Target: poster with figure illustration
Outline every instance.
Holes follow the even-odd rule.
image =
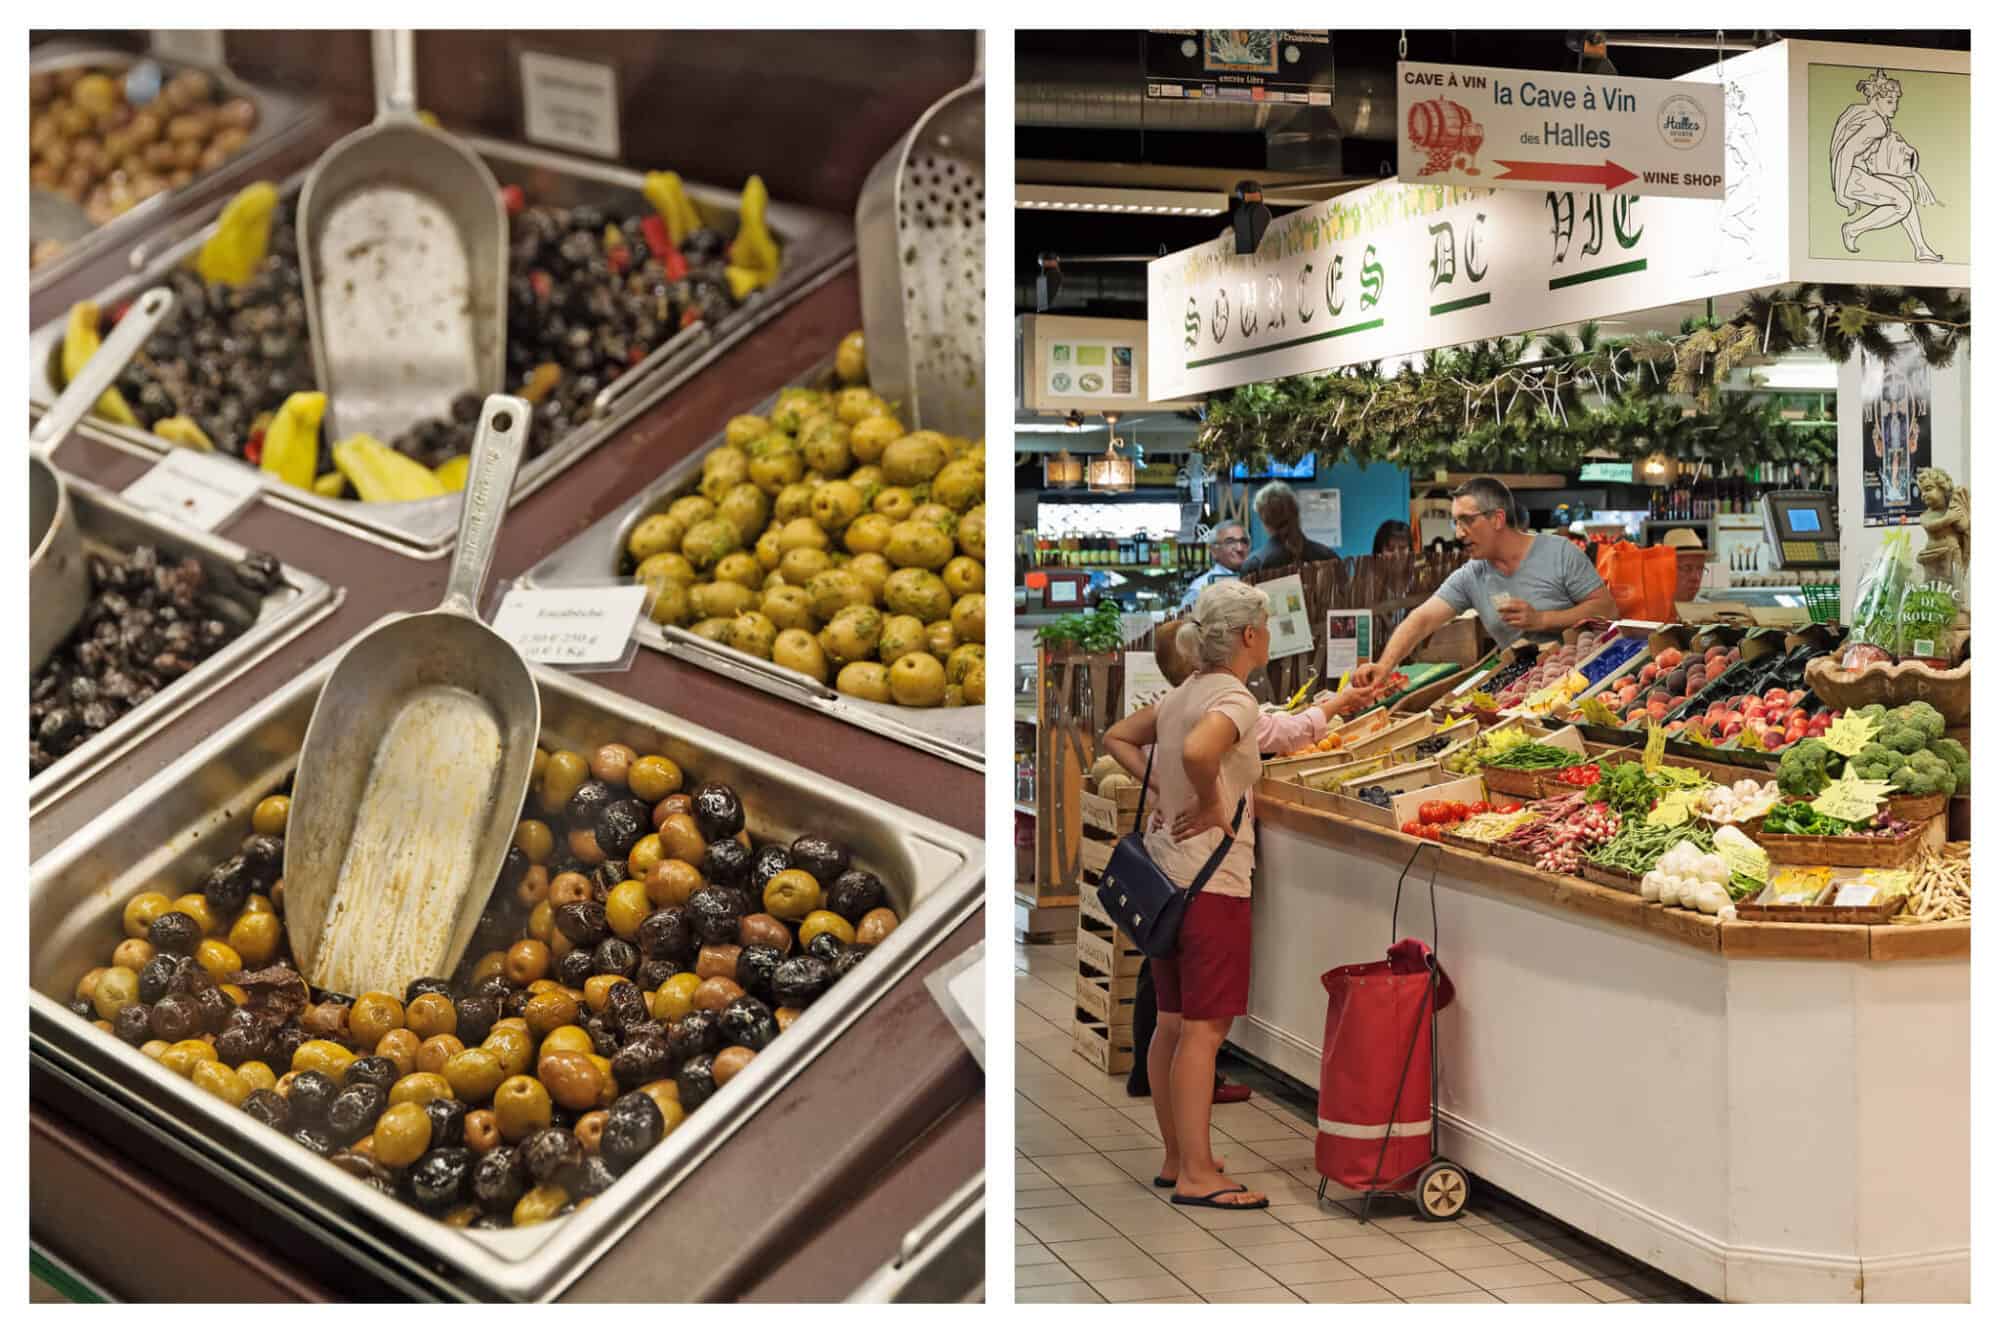
[[[1808,192],[1809,254],[1817,259],[1966,264],[1970,256],[1970,76],[1961,74],[1876,67],[1812,64],[1807,75],[1808,114],[1815,175]]]
[[[1862,398],[1864,527],[1895,526],[1916,522],[1925,507],[1916,484],[1916,476],[1930,465],[1931,400],[1929,367],[1914,344],[1903,344],[1887,361],[1862,353]]]

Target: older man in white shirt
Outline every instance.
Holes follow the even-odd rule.
[[[1195,601],[1206,587],[1219,580],[1236,578],[1249,553],[1248,532],[1242,524],[1231,521],[1222,523],[1213,531],[1210,546],[1213,563],[1211,568],[1191,581],[1177,608],[1177,615],[1184,616],[1189,614]]]

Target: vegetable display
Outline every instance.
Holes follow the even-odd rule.
[[[1758,783],[1750,779],[1742,779],[1732,786],[1716,785],[1700,793],[1695,804],[1698,813],[1719,823],[1744,823],[1759,818],[1769,811],[1780,799],[1780,790],[1775,782]]]
[[[1639,762],[1625,762],[1606,766],[1599,765],[1599,777],[1590,787],[1588,794],[1591,800],[1605,802],[1625,816],[1643,815],[1653,805],[1660,792],[1653,779]]]
[[[1713,834],[1699,826],[1679,828],[1628,821],[1616,837],[1591,853],[1589,860],[1600,868],[1619,871],[1641,876],[1657,867],[1661,859],[1671,847],[1683,842],[1691,842],[1704,852],[1713,850]]]
[[[1763,818],[1762,831],[1766,834],[1823,837],[1839,837],[1854,836],[1900,838],[1910,833],[1915,826],[1882,810],[1868,820],[1859,822],[1846,820],[1824,814],[1814,809],[1811,803],[1803,801],[1789,801],[1778,804]]]
[[[1484,766],[1514,770],[1534,771],[1544,770],[1572,764],[1577,757],[1574,751],[1537,742],[1527,742],[1488,756],[1483,760]]]
[[[1912,892],[1904,911],[1892,919],[1899,924],[1927,923],[1970,919],[1971,870],[1969,842],[1947,843],[1942,849],[1925,848],[1913,864]]]
[[[1729,885],[1731,871],[1725,858],[1714,850],[1704,851],[1693,839],[1680,839],[1662,856],[1656,868],[1642,876],[1639,895],[1646,901],[1657,901],[1667,907],[1682,907],[1721,917],[1734,917],[1733,900]]]
[[[1599,781],[1600,770],[1598,764],[1580,764],[1563,768],[1553,775],[1555,780],[1565,785],[1577,787],[1591,787]]]
[[[1534,802],[1528,807],[1540,816],[1535,822],[1516,829],[1501,840],[1499,845],[1532,855],[1536,868],[1557,873],[1577,873],[1585,853],[1610,841],[1621,831],[1622,817],[1602,803],[1591,803],[1583,793]]]
[[[1879,704],[1852,711],[1848,718],[1855,724],[1852,734],[1869,738],[1848,758],[1828,739],[1808,740],[1788,750],[1779,763],[1778,784],[1786,795],[1804,798],[1816,796],[1837,778],[1845,775],[1891,783],[1893,790],[1906,795],[1954,795],[1970,785],[1969,752],[1962,743],[1944,738],[1945,723],[1941,714],[1932,705],[1918,701],[1891,710]],[[1872,727],[1872,735],[1858,728]]]
[[[1645,650],[1646,640],[1634,637],[1614,637],[1594,655],[1580,665],[1578,671],[1592,686],[1613,674]],[[1579,644],[1594,637],[1587,634],[1580,637]]]

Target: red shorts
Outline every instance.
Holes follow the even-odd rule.
[[[1150,960],[1158,1011],[1196,1019],[1232,1018],[1246,1014],[1251,950],[1251,898],[1201,892],[1189,906],[1180,931],[1176,957]]]

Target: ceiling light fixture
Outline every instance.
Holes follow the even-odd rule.
[[[1130,189],[1016,183],[1016,209],[1028,210],[1097,212],[1173,216],[1213,216],[1227,212],[1230,205],[1229,197],[1219,192]]]

